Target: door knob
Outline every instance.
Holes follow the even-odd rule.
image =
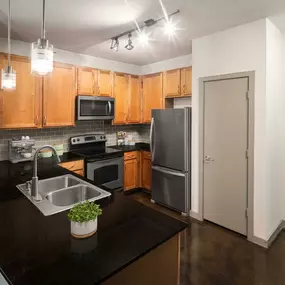
[[[209,156],[205,156],[204,161],[205,163],[214,162],[214,159]]]

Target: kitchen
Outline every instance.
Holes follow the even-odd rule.
[[[210,280],[212,264],[204,271],[206,247],[198,245],[199,257],[194,260],[192,254],[198,244],[205,242],[205,238],[199,238],[202,228],[220,232],[240,245],[240,252],[256,244],[265,248],[277,246],[282,242],[285,216],[283,212],[283,180],[276,168],[283,169],[283,145],[282,129],[277,122],[283,122],[282,112],[274,112],[283,105],[281,93],[272,86],[278,86],[282,91],[284,70],[279,62],[284,62],[283,17],[274,17],[279,10],[285,11],[281,3],[247,3],[247,15],[243,15],[242,3],[237,13],[230,12],[233,4],[225,3],[207,4],[208,9],[186,1],[149,1],[144,5],[141,0],[123,1],[119,4],[96,1],[97,6],[86,0],[82,6],[78,3],[62,3],[57,8],[53,1],[32,1],[25,7],[17,0],[7,0],[0,8],[5,16],[0,18],[0,63],[2,88],[0,92],[0,212],[2,216],[0,242],[1,247],[0,262],[1,273],[11,284],[65,284],[70,283],[93,284],[103,283],[110,284],[204,284],[186,267],[190,264],[199,270],[198,276]],[[85,239],[76,239],[67,216],[79,201],[95,201],[102,209],[102,215],[98,219],[98,231]],[[94,26],[100,27],[104,12],[116,15],[113,20],[109,19],[101,34],[88,26],[92,20]],[[231,256],[236,274],[246,256],[241,256],[237,262],[226,242],[221,241],[221,247]],[[221,275],[217,272],[217,284],[221,284],[228,271],[223,263],[219,263]],[[196,20],[195,31],[187,35],[190,17]],[[205,237],[215,252],[215,234]],[[267,14],[254,14],[256,5],[263,8]],[[31,24],[23,12],[33,6],[31,13]],[[231,13],[232,20],[222,16],[224,9]],[[198,16],[187,17],[193,6]],[[210,17],[205,11],[213,9],[214,13]],[[42,49],[47,57],[41,62]],[[93,13],[94,20],[83,15]],[[239,276],[241,284],[246,284],[243,276]],[[265,262],[270,258],[268,253],[263,257]],[[71,10],[63,17],[69,4]],[[32,55],[30,43],[40,37],[32,46]],[[278,70],[280,76],[271,77]],[[67,32],[74,37],[63,37]],[[79,190],[83,198],[75,195]],[[55,188],[47,190],[50,184]]]

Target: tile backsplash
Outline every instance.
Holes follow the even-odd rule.
[[[8,160],[8,140],[13,137],[25,135],[30,137],[36,140],[36,147],[38,147],[47,144],[63,144],[65,153],[69,150],[69,138],[73,136],[92,133],[99,132],[105,132],[107,136],[107,145],[116,145],[116,131],[124,131],[128,134],[133,135],[133,139],[137,142],[149,142],[149,133],[150,125],[117,125],[119,126],[112,125],[112,123],[108,121],[92,121],[90,122],[77,122],[75,127],[54,128],[40,129],[0,130],[0,160]]]

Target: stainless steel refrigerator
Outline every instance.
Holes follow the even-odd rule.
[[[152,110],[152,118],[150,134],[150,142],[152,157],[152,182],[151,184],[152,202],[159,203],[178,211],[184,215],[188,215],[191,207],[191,108],[186,108],[182,109]]]

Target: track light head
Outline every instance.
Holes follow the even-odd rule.
[[[149,37],[147,33],[144,31],[140,31],[139,34],[139,40],[142,45],[147,45],[149,41]]]
[[[171,37],[174,36],[176,29],[176,27],[174,23],[169,19],[170,20],[166,20],[165,22],[164,29],[164,33]]]
[[[119,51],[119,39],[117,38],[113,38],[112,40],[110,49],[117,52]]]
[[[131,32],[128,36],[128,42],[126,46],[124,47],[128,50],[132,50],[134,47],[132,43],[131,36],[132,38],[132,36]]]

